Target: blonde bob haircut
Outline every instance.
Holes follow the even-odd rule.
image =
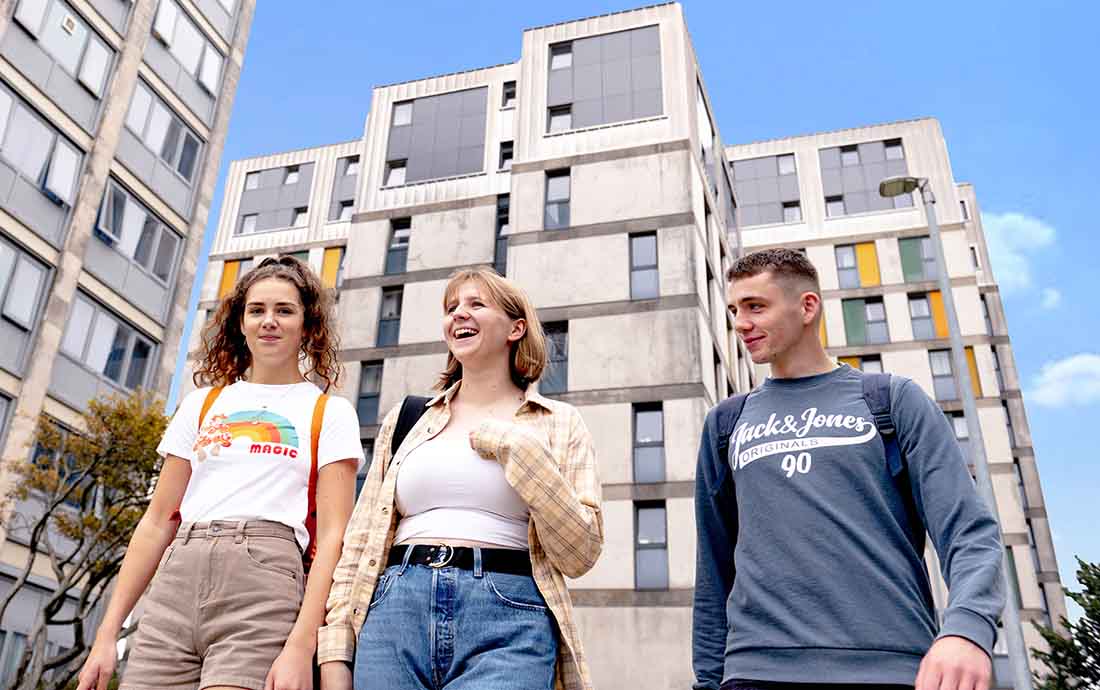
[[[525,292],[516,285],[488,267],[455,271],[450,277],[443,296],[443,313],[447,312],[448,304],[456,300],[460,287],[470,281],[477,285],[483,298],[502,311],[512,320],[523,319],[526,323],[525,335],[511,345],[509,368],[513,383],[522,390],[539,379],[547,364],[547,350],[544,332],[536,311]],[[462,364],[448,351],[447,365],[435,385],[435,390],[444,391],[462,378]]]

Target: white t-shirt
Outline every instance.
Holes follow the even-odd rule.
[[[180,509],[183,522],[264,519],[292,526],[303,549],[309,541],[305,523],[308,507],[308,484],[311,461],[311,429],[314,406],[321,391],[311,382],[282,385],[266,385],[239,381],[224,388],[206,414],[201,432],[198,427],[201,408],[211,388],[196,389],[183,400],[166,430],[157,452],[164,456],[173,455],[190,461],[192,472]],[[362,463],[364,459],[356,411],[346,399],[331,395],[326,404],[318,446],[318,469],[332,462],[353,458]]]

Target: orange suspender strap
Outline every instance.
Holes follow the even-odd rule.
[[[310,540],[303,556],[303,560],[307,573],[316,553],[317,504],[318,459],[319,438],[322,427],[325,406],[329,395],[322,393],[317,399],[312,416],[311,431],[311,462],[308,487],[308,505],[305,526]]]

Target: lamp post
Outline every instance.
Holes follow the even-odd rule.
[[[935,213],[935,198],[928,179],[904,176],[882,179],[878,191],[882,197],[893,197],[919,190],[923,202],[936,263],[937,279],[946,314],[953,365],[958,376],[978,489],[998,524],[1000,519],[992,484],[968,365],[962,340],[949,276],[947,272],[940,232]],[[1015,690],[1032,690],[1032,685],[1026,647],[1023,640],[1019,606],[1013,593],[1013,580],[1008,568],[1013,567],[1002,550],[1002,571],[1006,597],[1004,613],[1006,642],[1013,669],[1013,686]]]

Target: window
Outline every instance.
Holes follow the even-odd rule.
[[[541,378],[539,388],[541,393],[547,394],[562,393],[568,389],[568,322],[557,322],[544,324],[548,353],[548,362]]]
[[[288,257],[293,258],[305,265],[307,267],[311,267],[310,260],[310,253],[308,249],[295,252],[281,253],[279,258]]]
[[[507,265],[508,240],[507,236],[509,232],[510,194],[502,194],[497,197],[497,204],[495,230],[494,261],[494,269],[502,276],[506,275]]]
[[[932,311],[928,295],[910,295],[909,300],[909,309],[914,339],[919,340],[929,340],[936,337],[935,329],[933,324]]]
[[[256,230],[257,214],[247,214],[242,216],[240,229],[238,234],[245,235],[254,233]]]
[[[968,206],[966,200],[960,200],[961,215],[964,221],[970,220],[970,216]]]
[[[945,413],[952,428],[965,460],[971,464],[969,428],[964,413],[955,411]]]
[[[659,279],[657,257],[657,233],[645,233],[630,236],[630,260],[631,270],[630,275],[631,299],[649,299],[658,297],[659,291]]]
[[[635,587],[640,590],[667,590],[669,577],[666,506],[664,500],[650,502],[635,502]]]
[[[501,142],[498,170],[511,170],[513,161],[514,153],[513,154],[514,144],[512,141]]]
[[[394,103],[392,126],[397,127],[411,124],[412,120],[413,101],[404,101],[406,102]]]
[[[354,200],[344,200],[339,202],[337,221],[350,221],[352,218],[354,210]]]
[[[198,137],[143,83],[138,81],[126,120],[127,127],[167,164],[182,176],[186,181],[191,182],[202,145]],[[246,176],[246,190],[250,181]]]
[[[172,273],[181,239],[132,195],[111,179],[101,205],[94,234],[101,241],[112,247],[163,282],[168,283]]]
[[[398,342],[403,299],[403,286],[383,288],[378,334],[376,343],[378,347],[395,346]]]
[[[5,90],[0,89],[0,155],[15,169],[56,203],[72,204],[81,158],[80,152]]]
[[[936,261],[930,237],[925,237],[906,238],[899,240],[899,248],[905,282],[921,282],[935,280],[937,276]]]
[[[14,682],[18,668],[27,645],[27,635],[13,631],[3,631],[3,655],[0,659],[0,687],[11,687]]]
[[[294,211],[293,219],[291,227],[301,227],[307,225],[308,221],[308,207],[297,207]]]
[[[407,163],[405,159],[388,162],[387,166],[384,186],[397,186],[404,185],[406,181],[406,175]]]
[[[992,346],[991,349],[992,360],[995,376],[998,384],[999,390],[1003,393],[1006,389],[1003,371],[996,346]]]
[[[663,426],[663,412],[662,403],[654,403],[634,404],[633,409],[633,475],[635,483],[647,483],[662,482],[666,480],[665,467]]]
[[[553,70],[564,69],[572,67],[572,43],[562,43],[551,46],[550,69]]]
[[[140,387],[144,385],[153,353],[153,343],[128,324],[79,294],[74,300],[61,346],[62,351],[108,380],[129,389]]]
[[[985,326],[986,334],[991,336],[994,334],[988,302],[986,294],[981,294],[980,297],[981,310]]]
[[[223,61],[223,57],[203,35],[173,0],[161,0],[153,27],[153,33],[191,76],[197,79],[204,89],[213,96],[217,96]]]
[[[783,216],[783,222],[787,223],[802,222],[802,216],[800,202],[798,201],[793,201],[789,202],[783,202],[782,206]]]
[[[884,140],[884,146],[885,158],[888,160],[900,160],[904,159],[904,151],[902,145],[901,139]]]
[[[1012,417],[1007,401],[1002,401],[1002,406],[1009,442],[1011,448],[1016,448],[1017,444]]]
[[[378,424],[379,401],[384,363],[380,361],[370,361],[362,364],[357,411],[361,426],[369,426]]]
[[[981,264],[976,246],[974,245],[969,245],[969,250],[972,267],[975,271],[981,270]]]
[[[14,16],[38,41],[41,48],[48,54],[66,71],[97,97],[101,95],[107,72],[114,54],[107,46],[68,5],[57,0],[46,2],[42,0],[22,0]]]
[[[245,261],[237,260],[229,260],[224,262],[218,293],[218,300],[223,298],[232,291],[238,280],[242,276],[250,269],[251,260],[246,261],[249,265],[247,269],[245,267]]]
[[[867,355],[859,357],[844,357],[838,358],[839,362],[846,364],[851,367],[862,371],[866,373],[883,373],[884,371],[880,355]]]
[[[1026,486],[1022,475],[1022,471],[1019,459],[1015,459],[1013,463],[1014,474],[1021,508],[1025,512],[1030,509],[1030,502],[1027,496]]]
[[[884,306],[881,298],[871,298],[867,299],[850,299],[842,301],[842,305],[848,346],[889,343],[889,336]]]
[[[851,146],[844,146],[840,147],[841,166],[845,167],[858,166],[860,163],[860,158],[858,148],[858,146],[853,145]]]
[[[390,240],[387,251],[385,269],[386,274],[404,273],[407,269],[407,259],[411,230],[411,218],[396,218],[391,220],[391,229]]]
[[[503,83],[502,94],[502,108],[507,108],[515,106],[516,94],[516,81],[507,81]]]
[[[0,395],[0,435],[2,435],[6,427],[6,424],[8,417],[7,415],[11,400],[4,395]]]
[[[856,288],[860,286],[859,274],[855,254],[855,249],[854,245],[843,245],[835,247],[835,254],[837,263],[839,287],[842,289]]]
[[[300,177],[299,166],[287,166],[285,176],[283,182],[284,186],[298,184]]]
[[[24,331],[30,331],[34,324],[34,318],[49,270],[43,265],[6,242],[0,240],[0,312],[5,320],[11,322]],[[12,343],[6,343],[4,347],[9,347]],[[0,425],[4,418],[0,415]]]
[[[548,129],[547,131],[552,133],[572,129],[572,108],[568,105],[549,108]]]
[[[781,175],[796,174],[795,158],[793,154],[782,155],[777,156],[778,174]]]
[[[358,176],[360,169],[360,160],[359,156],[353,156],[345,159],[344,171],[343,173],[345,177]]]
[[[826,213],[827,217],[836,217],[845,215],[845,206],[843,196],[834,196],[826,197]]]
[[[254,190],[259,188],[260,182],[260,172],[251,172],[246,174],[245,181],[245,190]]]
[[[951,401],[960,399],[955,381],[950,350],[933,350],[929,352],[931,369],[933,380],[934,396],[937,401]]]
[[[544,229],[560,229],[568,227],[570,223],[570,169],[548,171],[546,175],[546,196],[544,222]]]

